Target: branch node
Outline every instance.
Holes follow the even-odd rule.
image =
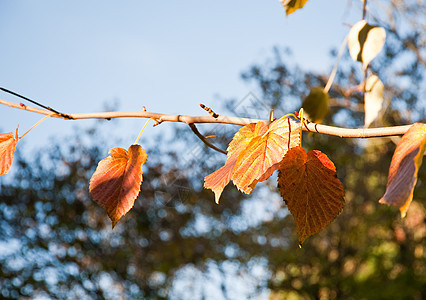
[[[155,121],[155,125],[154,123],[153,127],[157,127],[156,126],[161,124],[163,121],[161,118],[159,119],[154,119]]]

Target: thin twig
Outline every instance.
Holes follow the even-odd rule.
[[[52,108],[39,103],[26,97],[12,91],[4,88],[0,87],[0,90],[18,97],[30,102],[45,109],[62,116],[63,117],[67,119],[72,119],[69,115],[61,113],[56,110]]]
[[[366,12],[367,0],[363,0],[363,7],[362,20],[365,20],[366,14]]]
[[[250,123],[255,123],[259,121],[269,122],[267,120],[222,116],[222,115],[215,119],[210,116],[196,116],[174,115],[170,115],[158,113],[154,113],[145,111],[125,111],[123,112],[107,112],[89,113],[69,114],[74,119],[100,119],[123,118],[131,117],[142,118],[154,118],[162,121],[175,122],[180,122],[188,124],[197,123],[218,123],[240,125],[246,125]],[[343,128],[324,125],[320,124],[310,123],[303,129],[307,131],[336,136],[344,138],[365,138],[382,137],[402,135],[412,126],[412,124],[408,125],[376,128],[352,128]],[[19,109],[29,111],[40,114],[47,115],[51,114],[51,111],[36,108],[29,106],[24,106],[0,99],[0,104]],[[64,119],[64,117],[60,115],[53,115],[52,118],[60,118]]]
[[[219,148],[208,142],[206,138],[199,132],[195,125],[196,124],[191,123],[189,124],[188,124],[196,136],[201,139],[204,143],[205,144],[209,147],[217,151],[226,155],[227,155],[227,151],[225,151]]]
[[[348,35],[347,34],[339,50],[337,57],[336,62],[331,73],[327,83],[324,89],[324,93],[328,93],[328,92],[330,89],[334,80],[335,76],[337,72],[338,64],[346,48],[346,44],[348,39]]]

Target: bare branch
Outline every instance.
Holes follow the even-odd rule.
[[[240,125],[246,125],[250,123],[255,123],[259,121],[263,121],[268,122],[268,120],[263,120],[246,118],[223,116],[221,115],[216,119],[209,116],[197,116],[175,115],[156,113],[144,111],[127,111],[122,112],[108,112],[86,113],[68,114],[73,119],[101,119],[124,118],[132,117],[139,118],[152,118],[160,120],[162,122],[166,121],[173,122],[180,122],[188,124],[197,123],[218,123]],[[402,135],[410,128],[412,124],[408,125],[377,128],[362,128],[358,129],[342,128],[312,123],[308,123],[303,130],[307,131],[336,136],[344,138],[363,138],[382,137]],[[4,100],[0,100],[0,104],[45,115],[51,114],[50,111],[27,106],[23,106]],[[65,119],[62,115],[53,115],[52,117]]]
[[[0,90],[18,97],[30,102],[43,108],[61,116],[66,119],[70,119],[72,118],[68,115],[62,113],[48,106],[46,106],[38,102],[28,98],[10,90],[0,87]]]

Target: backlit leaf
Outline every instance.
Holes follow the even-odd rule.
[[[107,211],[108,215],[112,221],[112,227],[114,227],[118,220],[128,212],[133,206],[135,200],[139,193],[141,184],[143,179],[142,174],[142,166],[145,162],[147,158],[146,152],[138,145],[131,145],[127,151],[121,148],[112,148],[109,152],[110,156],[100,161],[95,172],[90,181],[90,185],[89,189],[93,199]]]
[[[366,83],[364,101],[365,101],[364,105],[365,109],[365,127],[368,127],[377,117],[382,107],[383,102],[383,98],[384,86],[381,80],[375,75],[371,75],[371,76],[367,78]]]
[[[373,58],[374,59],[383,47],[385,42],[386,36],[386,32],[384,28],[376,26],[369,25],[365,20],[361,20],[351,27],[348,37],[348,46],[350,54],[353,60],[362,62],[365,69]]]
[[[279,167],[279,163],[289,148],[300,145],[300,124],[291,119],[286,118],[282,118],[273,122],[269,125],[263,121],[256,123],[252,123],[241,128],[234,137],[228,148],[228,158],[224,166],[211,174],[205,177],[204,187],[212,190],[215,194],[215,199],[217,203],[224,188],[232,178],[235,185],[241,190],[246,193],[251,193],[257,182],[265,180],[270,177],[275,170]]]
[[[256,123],[251,123],[244,126],[234,135],[233,139],[229,145],[227,151],[228,158],[224,166],[220,168],[211,174],[205,177],[204,187],[212,190],[215,194],[215,199],[216,203],[219,203],[219,199],[222,192],[224,188],[229,182],[231,178],[232,172],[238,157],[241,151],[245,149],[245,148],[251,140],[261,129],[266,128],[266,126],[256,126]],[[263,123],[259,124],[262,125]]]
[[[280,161],[281,161],[288,149],[300,145],[300,123],[288,118],[281,118],[271,123],[268,127],[264,121],[262,125],[267,129],[261,134],[253,138],[247,146],[239,155],[232,174],[231,178],[236,186],[242,191],[246,193],[251,193],[257,182],[265,180],[270,177],[275,170],[278,169]]]
[[[285,10],[286,10],[286,14],[287,16],[292,13],[299,9],[303,8],[303,7],[306,3],[309,0],[279,0],[281,1],[283,5]]]
[[[420,167],[421,166],[426,143],[426,124],[419,123],[415,123],[404,135],[398,144],[392,159],[390,167],[386,191],[384,196],[378,201],[381,203],[395,206],[399,208],[401,213],[401,217],[404,217],[413,197],[413,193],[417,180],[417,174]]]
[[[16,145],[19,139],[18,136],[18,129],[16,129],[16,134],[15,138],[12,132],[3,134],[0,134],[0,176],[4,175],[8,173],[11,167],[13,160]]]
[[[300,244],[302,244],[306,238],[321,231],[340,213],[344,205],[344,192],[343,185],[336,176],[336,170],[334,165],[325,154],[316,150],[307,152],[301,147],[296,147],[289,150],[280,164],[278,179],[278,186],[282,196],[295,220]]]

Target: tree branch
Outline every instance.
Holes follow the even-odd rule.
[[[166,114],[143,111],[123,111],[121,112],[108,112],[86,113],[68,114],[73,120],[82,119],[101,119],[124,118],[130,117],[141,118],[152,118],[157,119],[161,122],[167,121],[172,122],[180,122],[188,124],[197,123],[219,123],[239,125],[245,125],[262,121],[269,122],[265,120],[225,116],[220,116],[216,119],[209,116],[197,116],[175,115]],[[313,132],[346,138],[363,138],[382,137],[402,135],[410,128],[412,124],[408,125],[377,128],[365,128],[355,129],[336,127],[312,123],[306,123],[303,129],[305,131]],[[47,115],[51,114],[50,111],[18,104],[3,100],[0,100],[0,104],[40,114]],[[68,119],[59,114],[50,117]]]
[[[0,87],[0,90],[6,92],[23,99],[41,107],[52,112],[62,116],[63,118],[67,119],[71,119],[69,115],[64,114],[48,106],[46,106],[33,100],[19,94],[4,88]]]
[[[215,146],[207,141],[206,137],[203,136],[198,130],[195,125],[196,124],[191,123],[189,124],[188,124],[196,136],[200,138],[203,142],[205,144],[209,147],[217,151],[226,155],[227,155],[227,152]]]

